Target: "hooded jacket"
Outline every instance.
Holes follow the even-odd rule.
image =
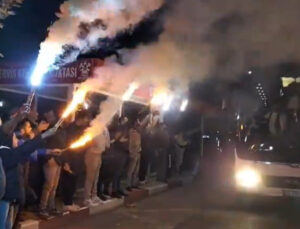
[[[38,138],[33,139],[14,149],[6,146],[0,146],[0,158],[2,161],[4,171],[6,175],[6,182],[5,193],[3,199],[11,202],[15,201],[19,201],[20,197],[20,180],[18,168],[18,164],[25,162],[32,153],[36,150],[43,147],[43,141],[41,137],[36,137]]]

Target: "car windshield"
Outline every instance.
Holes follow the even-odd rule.
[[[269,114],[265,116],[264,120],[257,125],[248,129],[242,137],[237,147],[237,152],[239,157],[248,160],[287,163],[300,163],[300,125],[297,113],[290,110],[282,111],[278,112],[269,112]]]

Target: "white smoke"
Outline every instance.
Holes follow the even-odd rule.
[[[49,35],[46,41],[52,41],[59,44],[62,46],[68,44],[76,47],[83,51],[95,46],[97,46],[97,42],[99,38],[112,38],[119,32],[134,26],[138,23],[151,12],[159,8],[162,4],[162,0],[155,0],[151,1],[143,0],[99,0],[72,0],[64,3],[61,7],[61,13],[58,14],[59,18],[49,29]],[[96,28],[90,32],[84,40],[79,39],[78,36],[80,29],[79,25],[82,23],[91,23],[96,20],[101,20],[105,26],[106,29]]]
[[[140,46],[133,50],[122,50],[125,65],[121,66],[109,60],[103,68],[98,68],[96,72],[99,77],[94,80],[99,82],[104,79],[115,79],[103,87],[118,94],[131,82],[135,81],[142,85],[147,84],[157,87],[169,88],[173,81],[177,81],[178,91],[186,91],[189,82],[202,80],[210,76],[234,81],[243,71],[247,71],[255,67],[265,66],[288,61],[300,61],[300,52],[299,47],[300,33],[298,27],[300,16],[298,11],[300,4],[299,0],[263,0],[259,1],[247,0],[229,0],[221,2],[217,0],[177,0],[167,14],[163,33],[157,43],[146,46]]]
[[[119,32],[132,28],[151,12],[161,7],[163,0],[109,0],[70,0],[62,4],[60,8],[61,12],[57,14],[59,18],[49,29],[49,33],[46,39],[41,45],[37,61],[37,65],[31,80],[33,85],[39,85],[43,76],[55,62],[59,56],[63,54],[65,45],[71,46],[77,49],[77,51],[72,53],[67,59],[63,60],[64,63],[74,61],[79,53],[87,51],[93,47],[98,47],[98,39],[103,38],[112,38]]]
[[[184,58],[184,64],[190,71],[190,76],[200,79],[208,75],[225,79],[234,80],[243,72],[247,72],[253,68],[274,65],[283,62],[300,62],[300,52],[299,47],[300,33],[298,27],[300,16],[298,12],[300,5],[299,0],[262,0],[258,1],[248,0],[228,0],[220,2],[219,0],[178,0],[173,6],[167,17],[164,34],[162,36],[172,42]]]

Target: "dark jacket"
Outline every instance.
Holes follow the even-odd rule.
[[[67,138],[66,134],[67,134],[65,129],[60,128],[55,135],[50,137],[47,140],[46,138],[45,145],[46,149],[63,149],[67,147],[67,143],[66,142]],[[50,155],[46,155],[45,154],[44,159],[45,162],[52,158],[54,158],[56,162],[60,165],[63,164],[63,160],[62,156]]]
[[[3,166],[6,176],[6,186],[5,193],[3,199],[9,201],[19,201],[20,197],[20,179],[19,175],[18,164],[26,161],[30,155],[32,153],[36,150],[43,147],[43,142],[41,137],[36,137],[38,138],[33,139],[14,149],[9,148],[4,146],[0,147],[0,157],[2,160]]]
[[[0,198],[1,200],[4,195],[5,191],[5,189],[6,180],[5,173],[3,167],[1,157],[0,159]]]
[[[70,166],[73,173],[77,175],[80,174],[84,173],[85,166],[84,161],[84,155],[86,150],[89,145],[88,143],[86,146],[76,149],[68,150],[62,154],[61,159],[62,159],[62,163],[68,163]],[[81,137],[84,133],[85,127],[78,126],[74,123],[72,124],[66,128],[66,138],[65,147],[69,146]]]

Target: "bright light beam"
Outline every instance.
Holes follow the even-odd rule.
[[[168,111],[170,109],[173,99],[173,95],[169,95],[166,100],[166,101],[163,106],[163,111]]]
[[[137,89],[139,87],[137,83],[134,82],[130,84],[129,87],[125,93],[123,94],[122,99],[124,101],[126,101],[130,99],[133,94]]]
[[[187,107],[189,102],[188,99],[184,99],[186,100],[183,100],[181,106],[180,107],[180,111],[183,112],[185,111]]]
[[[59,53],[61,53],[61,46],[56,43],[46,42],[48,43],[43,43],[41,44],[41,48],[37,61],[36,66],[31,76],[31,85],[35,87],[39,86],[41,84],[43,77],[50,69],[51,65],[55,63],[55,60]]]
[[[78,140],[72,144],[71,144],[70,148],[73,149],[79,148],[85,146],[88,142],[92,141],[93,138],[92,137],[90,134],[87,134],[83,136]]]
[[[62,116],[63,119],[67,118],[73,111],[77,109],[78,105],[84,103],[87,92],[88,92],[87,89],[83,88],[84,89],[80,89],[75,92],[73,98],[71,102],[67,107]]]

